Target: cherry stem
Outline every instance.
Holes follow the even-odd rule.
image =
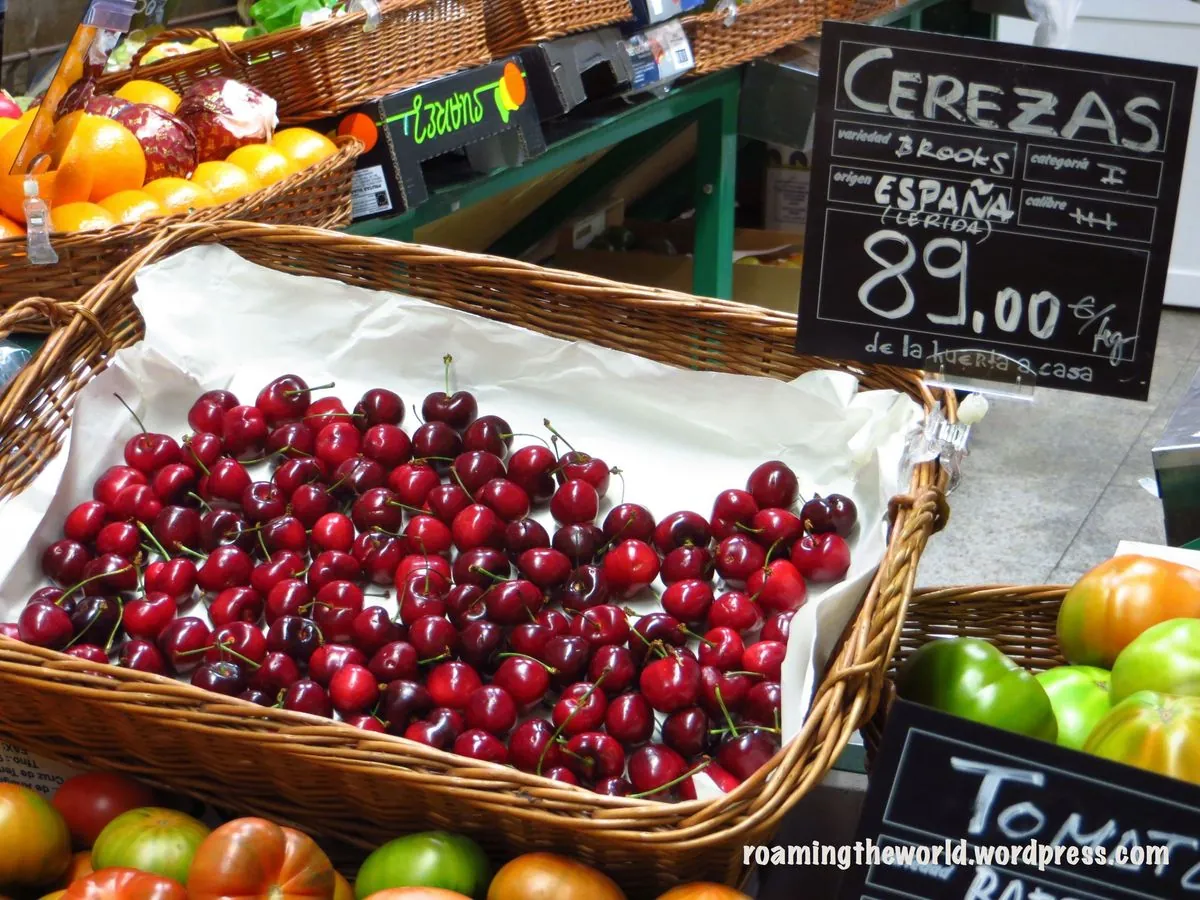
[[[237,659],[257,670],[261,665],[238,651],[234,650],[232,646],[233,642],[232,639],[213,646],[219,648],[223,653],[227,653]]]
[[[114,599],[118,605],[119,614],[116,621],[104,646],[105,652],[111,652],[112,645],[116,639],[118,632],[123,621],[124,608],[124,604],[119,596]]]
[[[560,439],[573,452],[577,452],[571,443],[554,428],[547,417],[543,422],[544,427],[547,428],[554,437]]]
[[[523,433],[513,432],[515,433],[503,434],[498,435],[502,440],[519,436],[529,437],[541,443],[548,448],[550,447],[550,443],[543,437],[530,433]]]
[[[717,645],[714,641],[707,639],[693,631],[684,625],[680,625],[680,631],[689,637],[695,639],[710,648],[711,648]]]
[[[425,422],[420,413],[414,402],[412,408],[414,413],[414,417],[423,425]]]
[[[209,469],[199,458],[195,452],[192,452],[191,454],[195,463],[203,472],[206,476],[211,475],[211,471]],[[188,496],[197,496],[193,493],[189,493]]]
[[[514,652],[504,652],[497,655],[497,659],[515,658],[524,659],[536,663],[541,666],[551,675],[558,675],[557,669],[532,656]]]
[[[761,528],[758,529],[752,528],[740,522],[736,522],[733,527],[739,531],[751,534],[761,534],[766,530]]]
[[[610,474],[617,476],[621,484],[621,504],[625,503],[626,482],[625,482],[623,470],[618,467],[612,467],[610,470]]]
[[[453,356],[447,353],[443,358],[445,385],[445,395],[447,398],[451,397],[450,384],[450,373],[453,362]]]
[[[546,744],[539,758],[535,773],[540,776],[542,772],[543,764],[549,748],[557,742],[565,728],[575,716],[587,703],[590,698],[601,686],[604,680],[612,671],[612,666],[606,666],[592,684],[575,703],[574,707],[552,734],[550,739]]]
[[[137,526],[142,532],[151,542],[155,550],[165,559],[170,559],[171,556],[150,529],[146,526],[144,522],[138,521]]]
[[[119,569],[94,575],[84,579],[66,590],[55,600],[55,604],[60,606],[65,599],[76,591],[90,583],[115,575],[120,574],[135,568],[131,563]]]
[[[330,389],[334,388],[337,385],[333,382],[313,387],[298,388],[284,391],[282,396],[295,396],[301,394]]]
[[[261,529],[255,529],[258,543],[264,554],[265,558],[269,559],[271,555],[265,542]]]
[[[485,576],[493,580],[494,583],[500,583],[508,580],[477,565],[473,565],[468,568],[471,573]]]
[[[118,394],[114,393],[113,395],[125,408],[127,410],[138,426],[143,434],[147,434],[148,432],[143,422],[126,401]]]
[[[722,714],[728,726],[730,732],[734,737],[738,736],[739,732],[724,701],[719,683],[714,690],[717,701]]]
[[[434,657],[418,661],[418,665],[426,665],[432,663],[439,662],[448,658],[452,655],[447,651],[439,655]]]
[[[416,515],[430,515],[429,511],[393,500],[388,500],[385,504],[393,507],[398,508]],[[385,532],[399,537],[399,533]],[[385,530],[376,526],[380,531]]]
[[[734,670],[723,673],[727,675],[739,675],[751,677],[763,678],[766,676],[762,673],[744,670]]]
[[[212,506],[207,501],[195,492],[188,492],[186,496],[198,502],[205,510],[212,511]]]
[[[193,550],[181,544],[178,544],[180,551],[196,559],[207,559],[207,557],[203,554]]]
[[[617,531],[602,545],[596,550],[596,556],[602,556],[617,540],[638,518],[640,514],[635,510],[631,514]]]
[[[651,790],[628,795],[632,799],[641,799],[661,793],[670,789],[680,784],[698,774],[712,764],[713,760],[711,758],[704,761],[675,779]]]

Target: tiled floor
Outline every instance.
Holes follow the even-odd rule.
[[[1142,403],[1040,389],[1033,402],[994,400],[988,415],[974,430],[961,484],[950,497],[951,519],[946,531],[934,537],[919,567],[919,583],[923,586],[959,584],[1016,584],[1069,582],[1112,554],[1119,539],[1164,542],[1160,502],[1138,483],[1153,474],[1151,451],[1200,366],[1200,312],[1169,310],[1164,312],[1149,402]]]

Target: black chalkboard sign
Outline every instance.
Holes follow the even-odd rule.
[[[1041,385],[1137,399],[1147,397],[1172,241],[1196,80],[1195,68],[831,21],[824,29],[798,344],[799,352],[918,368],[968,350],[1013,361]]]
[[[1122,900],[1200,896],[1200,787],[898,701],[891,708],[880,757],[872,771],[855,849],[863,848],[862,860],[844,877],[840,900],[892,900],[898,898],[973,900]]]

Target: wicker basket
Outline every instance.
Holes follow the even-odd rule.
[[[484,0],[487,29],[487,42],[493,54],[498,56],[513,52],[526,46],[572,33],[599,27],[632,18],[633,13],[629,0]]]
[[[723,12],[706,12],[683,18],[683,25],[691,44],[695,58],[694,75],[701,75],[733,67],[766,55],[787,45],[818,34],[828,11],[828,0],[754,0],[749,4],[741,6],[731,21]]]
[[[78,765],[124,768],[202,796],[218,784],[245,809],[278,815],[350,844],[366,848],[412,828],[445,827],[475,835],[497,858],[540,848],[567,851],[612,873],[634,897],[651,897],[679,880],[736,881],[742,874],[742,846],[765,840],[800,797],[823,777],[849,739],[876,706],[925,543],[947,516],[937,467],[929,462],[916,468],[908,495],[894,499],[887,557],[824,675],[804,729],[770,764],[734,792],[716,801],[673,804],[601,796],[509,769],[468,760],[396,738],[373,735],[342,724],[229,700],[168,679],[112,668],[96,675],[94,664],[0,638],[0,733],[35,752]],[[0,335],[35,318],[53,317],[57,326],[45,345],[0,398],[0,497],[23,489],[55,451],[67,429],[75,394],[117,349],[138,341],[144,326],[130,299],[139,269],[185,246],[218,241],[252,262],[290,273],[324,277],[367,288],[395,291],[566,339],[579,339],[689,368],[791,378],[813,368],[837,368],[838,362],[794,354],[795,318],[742,305],[641,288],[507,260],[313,230],[226,222],[179,226],[125,262],[76,305],[32,298],[0,319]],[[863,387],[902,390],[929,408],[938,401],[913,371],[867,365],[857,370]],[[953,395],[941,400],[953,417]]]
[[[880,747],[888,709],[895,693],[890,677],[905,659],[931,639],[949,637],[975,637],[988,640],[1020,665],[1035,672],[1067,664],[1059,649],[1056,634],[1058,610],[1070,586],[1020,586],[958,587],[919,590],[913,594],[900,635],[900,644],[891,665],[883,699],[874,717],[863,731],[869,757],[873,757]]]
[[[851,21],[869,21],[875,18],[902,8],[912,0],[830,0],[828,18]]]
[[[0,311],[28,297],[31,290],[63,300],[76,300],[100,281],[120,262],[173,224],[231,219],[279,224],[303,224],[331,228],[350,222],[352,180],[356,160],[363,146],[353,137],[340,137],[338,153],[267,188],[231,202],[185,214],[154,219],[95,232],[85,232],[53,237],[53,244],[60,258],[56,265],[32,267],[27,262],[25,238],[0,239]],[[35,330],[45,330],[45,322],[30,326]]]
[[[282,124],[296,124],[331,116],[367,101],[422,81],[489,61],[482,0],[381,0],[382,22],[374,32],[364,32],[365,13],[350,14],[302,28],[290,29],[230,45],[207,30],[185,28],[166,31],[152,38],[138,54],[130,70],[105,75],[101,80],[102,88],[113,91],[130,79],[149,79],[166,84],[182,95],[196,81],[219,74],[257,86],[276,100]],[[141,66],[140,57],[158,44],[206,38],[218,46]]]

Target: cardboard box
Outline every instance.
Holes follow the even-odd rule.
[[[612,252],[593,250],[575,250],[564,243],[549,265],[646,286],[692,293],[693,262],[690,252],[693,245],[694,229],[689,222],[661,223],[626,222],[637,237],[639,246],[665,246],[667,241],[678,251],[677,255],[635,249],[627,252]],[[733,300],[791,314],[798,312],[801,281],[801,268],[735,262]],[[735,232],[735,259],[762,258],[771,259],[802,251],[803,234],[740,229]]]
[[[584,250],[598,237],[608,229],[620,226],[624,223],[624,202],[620,199],[611,200],[566,224],[557,235],[557,246],[565,249]]]
[[[635,21],[643,25],[654,24],[674,17],[686,12],[698,9],[704,5],[705,0],[632,0]]]

